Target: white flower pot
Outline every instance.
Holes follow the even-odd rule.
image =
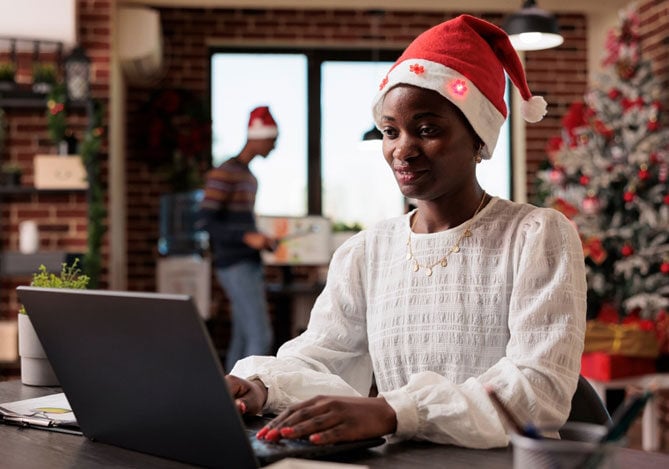
[[[40,341],[27,314],[18,314],[18,336],[19,354],[21,362],[21,380],[23,384],[37,386],[56,386],[59,384],[54,372],[47,358]]]

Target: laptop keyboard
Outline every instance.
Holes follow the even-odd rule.
[[[271,442],[264,440],[260,440],[256,438],[257,430],[247,430],[246,431],[253,450],[257,457],[262,460],[272,460],[292,455],[304,457],[308,457],[314,454],[320,454],[319,446],[311,443],[305,439],[299,439],[293,440],[283,439],[276,442]]]

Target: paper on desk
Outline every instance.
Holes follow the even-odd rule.
[[[369,469],[369,466],[363,465],[357,465],[341,463],[310,460],[291,458],[286,458],[265,467],[268,469]]]
[[[9,415],[13,414],[25,417],[29,417],[39,419],[50,420],[54,422],[58,425],[77,425],[76,418],[64,393],[51,394],[52,395],[0,404],[0,415]]]

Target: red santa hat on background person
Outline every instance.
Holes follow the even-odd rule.
[[[522,63],[504,31],[491,23],[469,15],[461,15],[455,18],[433,27],[419,35],[405,50],[382,80],[372,105],[372,111],[376,125],[381,128],[381,109],[385,93],[397,84],[408,84],[438,92],[460,109],[484,144],[481,153],[481,158],[490,158],[495,147],[500,129],[508,114],[504,100],[506,72],[522,97],[521,112],[527,122],[539,122],[546,113],[546,101],[541,97],[532,95],[527,84]]]
[[[278,129],[277,124],[271,114],[268,106],[259,106],[251,111],[249,120],[247,138],[250,139],[265,139],[276,138],[278,135]]]

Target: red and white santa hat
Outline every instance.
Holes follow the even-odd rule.
[[[500,129],[508,113],[504,101],[505,83],[505,70],[522,97],[521,111],[524,119],[529,122],[539,122],[546,113],[547,102],[540,96],[532,96],[526,81],[523,66],[506,33],[501,29],[489,22],[469,15],[461,15],[455,18],[435,26],[419,35],[405,50],[383,79],[373,101],[372,110],[376,125],[380,127],[381,108],[385,93],[397,84],[408,84],[438,92],[460,109],[484,143],[481,153],[482,158],[490,158],[495,147]]]
[[[251,111],[249,120],[247,138],[250,139],[268,139],[278,137],[278,129],[277,124],[271,114],[268,106],[259,106]]]

